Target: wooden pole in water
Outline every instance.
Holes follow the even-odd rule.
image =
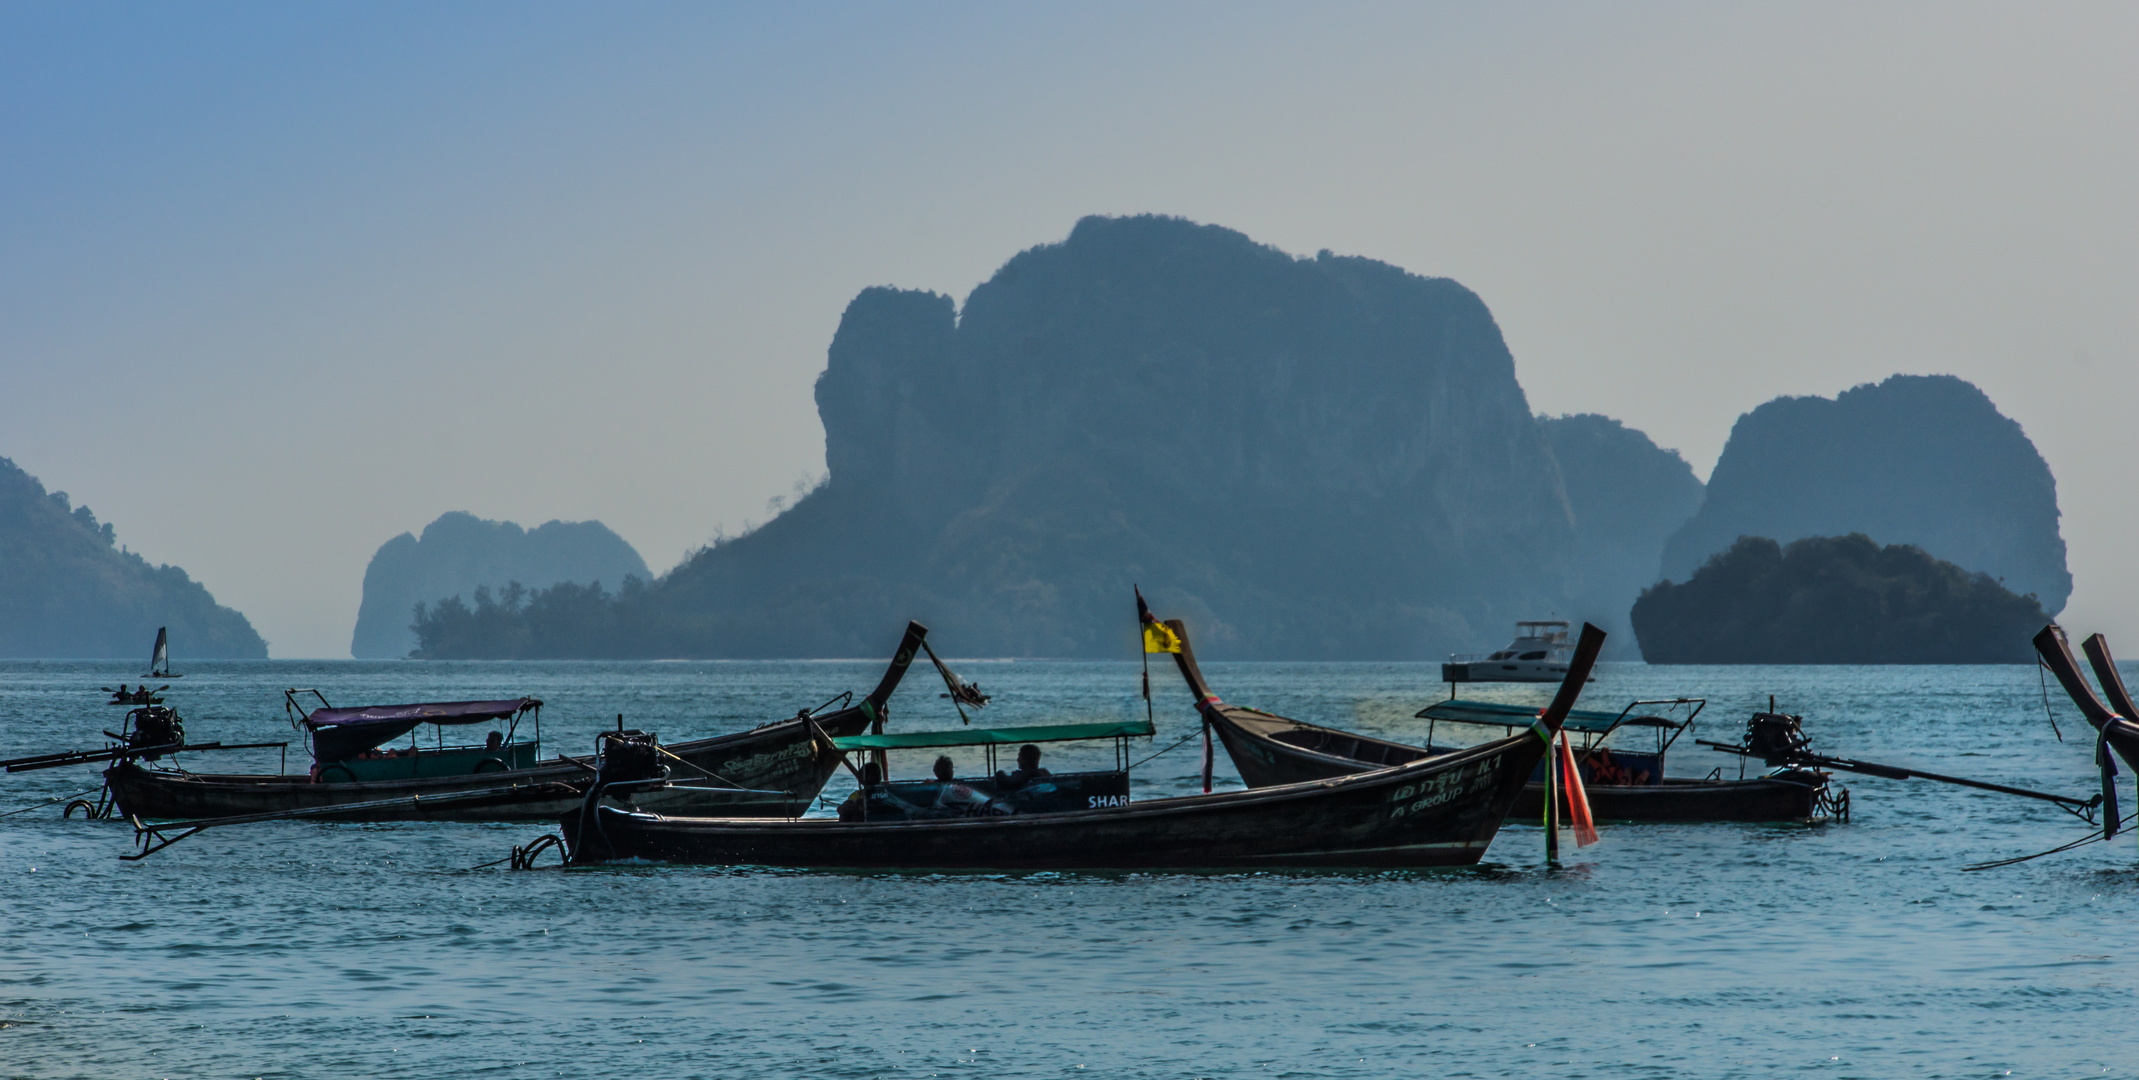
[[[1547,864],[1556,863],[1558,854],[1557,831],[1558,789],[1557,778],[1558,763],[1553,754],[1554,746],[1548,742],[1545,759],[1545,791],[1543,819],[1546,848]]]

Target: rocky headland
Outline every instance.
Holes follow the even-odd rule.
[[[268,646],[240,612],[218,605],[208,591],[177,566],[153,564],[118,545],[114,526],[99,522],[88,506],[74,506],[65,492],[47,492],[41,482],[8,460],[0,457],[0,658],[137,658],[146,662],[158,628],[169,627],[174,657],[266,659]]]
[[[825,432],[828,480],[766,526],[708,548],[606,614],[574,601],[587,630],[539,634],[524,613],[512,633],[583,656],[873,656],[887,649],[908,617],[927,621],[947,647],[973,655],[1123,657],[1136,651],[1132,581],[1167,615],[1187,617],[1207,654],[1233,657],[1424,658],[1504,635],[1512,620],[1569,610],[1576,528],[1551,447],[1515,379],[1514,362],[1487,307],[1464,286],[1361,257],[1295,257],[1223,228],[1158,217],[1082,219],[1066,240],[1021,252],[966,298],[881,287],[861,292],[843,314],[815,393]]]
[[[1515,619],[1563,616],[1625,630],[1634,600],[1664,572],[1683,579],[1742,534],[1794,538],[1863,532],[1884,543],[1909,543],[2060,608],[2069,589],[2050,472],[2016,424],[1958,378],[1900,376],[1829,399],[1779,398],[1742,417],[1706,489],[1681,456],[1606,416],[1532,417],[1509,351],[1485,303],[1463,286],[1362,257],[1290,255],[1223,228],[1150,216],[1082,219],[1065,240],[1020,252],[965,298],[894,288],[865,289],[845,309],[815,389],[829,478],[765,526],[700,550],[658,581],[608,589],[574,578],[546,589],[430,587],[397,602],[425,601],[414,655],[432,657],[859,657],[881,653],[909,617],[929,623],[949,649],[985,656],[1117,657],[1135,654],[1132,582],[1166,615],[1187,617],[1206,656],[1260,659],[1427,659],[1497,645]],[[1614,655],[1631,660],[1635,634],[1619,633]]]
[[[1568,610],[1608,631],[1606,658],[1636,660],[1639,655],[1626,615],[1641,590],[1654,582],[1657,562],[1665,540],[1697,512],[1703,500],[1704,486],[1678,452],[1657,446],[1647,435],[1599,414],[1582,414],[1539,419],[1561,471],[1576,530],[1577,551]]]

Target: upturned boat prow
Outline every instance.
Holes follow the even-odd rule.
[[[2085,644],[2098,676],[2104,678],[2105,691],[2124,702],[2123,706],[2113,710],[2087,684],[2072,653],[2063,629],[2053,622],[2035,635],[2033,643],[2044,665],[2058,681],[2098,735],[2099,739],[2124,760],[2128,768],[2139,773],[2139,725],[2131,713],[2125,711],[2132,704],[2117,673],[2106,640],[2099,634],[2090,637]]]

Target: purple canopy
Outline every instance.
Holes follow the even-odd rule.
[[[518,699],[389,705],[350,708],[319,708],[303,719],[311,733],[315,759],[323,763],[347,759],[410,732],[421,724],[454,725],[476,724],[510,718],[524,709],[539,708],[540,700],[526,697]]]
[[[411,727],[423,723],[447,725],[472,724],[510,717],[523,709],[541,705],[540,700],[525,697],[517,699],[367,706],[355,708],[321,708],[306,716],[304,722],[314,729],[331,726],[395,723],[406,723]]]

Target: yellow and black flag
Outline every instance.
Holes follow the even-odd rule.
[[[1150,611],[1139,590],[1134,588],[1144,644],[1144,653],[1181,653],[1183,645],[1181,638],[1170,628],[1159,622]]]

